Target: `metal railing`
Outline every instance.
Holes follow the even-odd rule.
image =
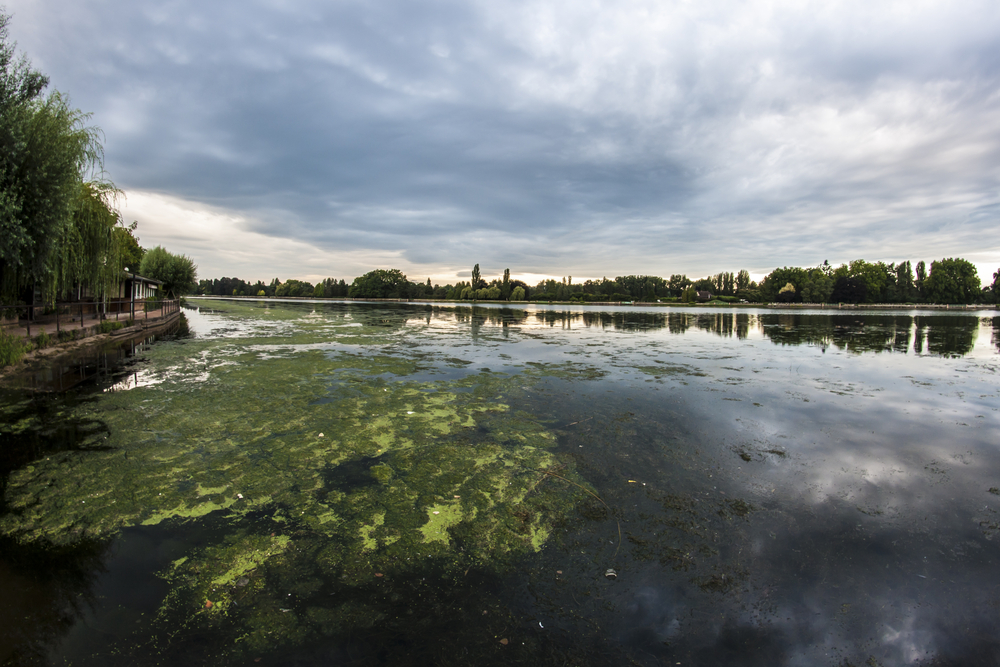
[[[60,302],[50,306],[22,304],[18,305],[0,305],[0,327],[24,327],[26,336],[30,338],[33,324],[43,330],[46,324],[55,323],[58,334],[66,323],[66,328],[86,328],[88,318],[92,324],[113,319],[118,322],[122,319],[136,321],[138,312],[142,314],[142,319],[148,319],[150,313],[160,311],[161,317],[180,310],[180,299],[144,299],[136,300],[119,298],[103,300],[71,302]]]

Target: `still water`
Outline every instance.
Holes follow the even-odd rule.
[[[3,664],[588,665],[996,665],[1000,660],[1000,319],[991,312],[806,312],[530,307],[524,309],[413,304],[267,303],[201,300],[185,311],[190,333],[143,347],[114,368],[64,391],[41,393],[9,388],[0,395],[0,660]]]

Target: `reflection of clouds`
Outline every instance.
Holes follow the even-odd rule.
[[[990,561],[996,550],[978,526],[992,517],[981,508],[994,499],[984,489],[996,485],[995,435],[1000,431],[993,374],[984,372],[978,352],[956,360],[943,352],[951,345],[965,345],[973,319],[953,318],[959,342],[951,340],[952,318],[896,316],[851,314],[847,316],[679,311],[644,312],[466,306],[343,305],[330,312],[330,322],[348,312],[366,324],[387,319],[385,346],[398,344],[395,355],[423,354],[440,368],[458,358],[497,369],[531,361],[585,360],[609,372],[615,382],[630,383],[639,402],[649,377],[626,372],[661,359],[696,367],[706,375],[686,374],[676,426],[703,429],[706,464],[722,468],[708,484],[743,496],[755,507],[746,524],[735,525],[704,511],[696,519],[720,521],[720,542],[708,546],[731,553],[750,574],[730,591],[707,593],[696,584],[715,573],[710,564],[677,574],[650,561],[632,563],[615,585],[623,585],[614,622],[622,642],[662,659],[681,655],[683,664],[863,664],[872,656],[882,664],[912,664],[931,655],[960,658],[998,655],[997,648],[975,634],[996,624],[991,611],[996,575]],[[231,349],[266,355],[313,349],[336,350],[338,331],[318,329],[332,340],[295,346],[257,345]],[[925,343],[940,333],[931,355],[912,355],[918,330]],[[636,413],[668,421],[664,407],[651,400]],[[746,445],[749,461],[736,456],[733,445]],[[631,590],[625,588],[637,569],[644,574]],[[628,440],[643,441],[638,425]],[[735,481],[723,488],[723,476]]]
[[[759,511],[751,520],[752,542],[765,548],[749,562],[751,577],[748,585],[723,596],[706,595],[677,581],[685,579],[662,571],[656,584],[654,575],[631,571],[644,581],[621,595],[621,631],[624,643],[639,647],[663,659],[719,665],[774,664],[863,664],[872,656],[881,664],[921,664],[922,660],[958,656],[979,658],[971,662],[953,664],[991,664],[998,644],[991,633],[995,590],[979,583],[995,579],[987,552],[956,562],[943,554],[955,539],[968,538],[971,533],[966,525],[947,526],[929,532],[908,526],[884,525],[872,518],[855,519],[839,502],[831,501],[815,509],[811,519],[797,512]]]

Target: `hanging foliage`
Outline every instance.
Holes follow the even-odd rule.
[[[78,284],[87,285],[95,296],[104,296],[116,290],[121,281],[123,266],[121,234],[115,233],[116,228],[124,228],[116,204],[121,193],[111,182],[100,181],[81,184],[70,224],[66,226],[59,248],[55,286],[59,297]]]
[[[103,157],[99,130],[85,125],[90,116],[70,106],[68,98],[56,91],[43,98],[42,93],[48,78],[32,69],[25,58],[15,58],[13,46],[7,42],[7,16],[0,13],[0,297],[13,301],[26,288],[40,288],[44,301],[53,302],[58,294],[70,290],[76,281],[84,281],[100,295],[110,290],[121,269],[113,228],[121,222],[113,206],[119,193],[103,176]]]

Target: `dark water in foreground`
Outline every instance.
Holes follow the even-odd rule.
[[[991,313],[783,313],[744,311],[458,307],[203,301],[186,313],[192,334],[133,349],[90,379],[62,393],[31,396],[11,389],[0,395],[0,660],[2,664],[601,665],[1000,665],[1000,320]]]

